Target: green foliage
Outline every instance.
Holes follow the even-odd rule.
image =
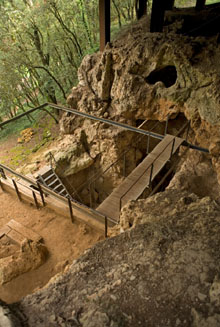
[[[70,90],[77,82],[77,71],[81,61],[84,56],[99,49],[99,39],[98,0],[76,0],[72,1],[62,0],[0,0],[0,7],[1,18],[0,27],[0,116],[0,120],[13,117],[20,111],[25,111],[31,107],[37,106],[41,103],[46,101],[53,102],[65,103],[66,97]],[[112,0],[112,24],[114,29],[119,28],[135,18],[135,0]],[[15,123],[19,126],[24,124],[25,119],[18,123]],[[5,129],[10,130],[11,126]]]
[[[26,116],[24,117],[23,117],[14,122],[12,122],[6,125],[1,129],[0,130],[0,141],[2,142],[10,135],[14,135],[18,136],[21,131],[29,127],[33,127],[33,122],[28,120]],[[39,118],[40,113],[37,111],[33,113],[32,112],[32,117],[37,121]]]

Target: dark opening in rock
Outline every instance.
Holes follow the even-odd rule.
[[[170,65],[165,67],[157,69],[156,69],[150,73],[148,77],[144,80],[148,83],[151,84],[155,84],[155,83],[160,81],[164,83],[165,87],[168,88],[175,84],[175,83],[177,79],[177,72],[175,66]]]

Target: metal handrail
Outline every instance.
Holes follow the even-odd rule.
[[[155,161],[156,161],[167,148],[172,142],[172,144],[170,158],[172,157],[175,143],[175,136],[174,139],[167,144],[167,145],[160,154],[156,157],[154,159],[150,165],[147,168],[138,178],[129,188],[120,198],[119,201],[119,208],[121,211],[122,205],[122,200],[128,193],[133,187],[142,177],[151,167],[149,182],[149,186],[151,184],[152,180],[153,169]]]
[[[36,110],[42,109],[47,106],[51,107],[52,108],[61,110],[65,112],[67,112],[86,118],[104,123],[128,130],[134,132],[148,136],[148,135],[154,138],[162,140],[164,137],[164,135],[162,135],[143,130],[129,125],[104,118],[98,117],[73,109],[63,106],[51,103],[45,103],[35,108],[33,108],[11,119],[4,122],[0,123],[0,128],[3,126],[24,116],[27,115]],[[183,146],[185,146],[198,150],[202,152],[209,153],[209,150],[202,147],[197,146],[191,144],[186,141],[184,141]]]

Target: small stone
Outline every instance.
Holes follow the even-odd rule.
[[[118,298],[114,295],[110,295],[110,298],[114,301],[118,300],[116,299]]]
[[[121,284],[121,280],[119,280],[121,279],[117,280],[113,283],[113,287],[116,286],[120,286]]]
[[[136,277],[134,275],[130,277],[130,281],[132,281],[136,279]]]
[[[206,301],[204,300],[208,297],[206,295],[199,292],[197,296],[200,301]]]

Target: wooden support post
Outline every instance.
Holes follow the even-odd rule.
[[[70,197],[68,197],[68,201],[70,214],[71,220],[73,224],[74,222],[74,218],[72,209],[72,205],[71,202]]]
[[[106,216],[105,217],[105,238],[109,237],[108,236],[108,220]]]
[[[99,17],[100,35],[100,51],[104,51],[105,45],[108,43],[106,42],[110,42],[110,23],[111,25],[110,16],[110,0],[99,0]]]
[[[201,10],[204,8],[206,0],[197,0],[196,5],[196,10],[200,11]]]
[[[46,204],[44,198],[44,194],[42,190],[41,186],[39,182],[37,182],[37,184],[40,194],[43,206],[47,205]]]
[[[39,210],[39,206],[36,195],[34,191],[32,191],[32,193],[37,210],[38,208]]]
[[[166,0],[166,2],[165,7],[166,5],[165,10],[172,10],[174,6],[175,0]]]
[[[17,195],[19,200],[22,201],[21,196],[16,183],[14,179],[12,179],[13,184]]]
[[[136,11],[137,19],[141,19],[141,17],[145,15],[147,11],[147,0],[137,0],[136,3]]]
[[[162,32],[163,30],[164,18],[166,5],[166,1],[164,0],[153,0],[152,8],[151,19],[150,32]]]

